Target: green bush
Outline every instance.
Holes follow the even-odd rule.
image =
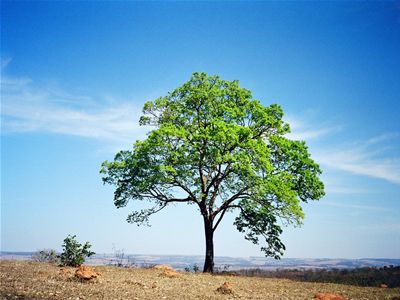
[[[84,263],[86,257],[89,257],[95,254],[95,253],[89,250],[91,246],[89,242],[87,242],[83,245],[76,241],[76,235],[68,235],[64,240],[63,248],[63,252],[60,256],[61,264],[64,266],[71,266],[75,267],[79,266]]]
[[[33,253],[31,258],[32,258],[33,261],[40,262],[44,262],[58,264],[60,260],[59,256],[54,249],[44,249],[42,250],[38,250],[38,251]]]

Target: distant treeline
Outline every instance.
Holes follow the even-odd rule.
[[[400,266],[387,266],[380,268],[367,267],[352,269],[294,269],[278,269],[275,271],[259,269],[244,269],[233,272],[221,272],[224,273],[233,273],[238,275],[289,279],[298,281],[315,282],[332,283],[347,284],[359,286],[376,287],[381,284],[385,284],[389,287],[400,287]]]

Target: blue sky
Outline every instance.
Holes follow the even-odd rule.
[[[306,140],[313,157],[322,166],[327,195],[321,200],[304,206],[306,217],[302,228],[284,228],[283,239],[287,247],[285,257],[314,257],[347,258],[378,257],[399,258],[400,250],[400,45],[400,5],[394,2],[163,2],[11,2],[1,1],[1,250],[6,251],[28,251],[46,248],[59,249],[66,234],[76,234],[81,241],[91,241],[96,252],[112,252],[113,247],[137,254],[204,254],[202,219],[192,206],[175,206],[152,217],[150,228],[129,225],[125,220],[133,206],[117,210],[113,204],[113,188],[102,184],[99,170],[102,161],[112,159],[117,150],[128,149],[135,140],[145,138],[148,128],[138,127],[138,120],[144,102],[164,95],[188,80],[193,71],[202,71],[218,75],[227,80],[237,79],[264,104],[280,103],[285,111],[285,118],[292,126],[291,138]],[[216,233],[215,242],[216,255],[239,256],[262,256],[261,252],[234,229],[232,215],[226,218]]]

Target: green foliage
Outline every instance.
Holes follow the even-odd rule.
[[[32,260],[38,262],[45,262],[54,264],[58,264],[60,260],[59,256],[55,250],[51,249],[42,249],[44,250],[40,250],[32,254]]]
[[[225,81],[216,76],[209,77],[204,73],[194,73],[190,80],[164,97],[145,103],[139,124],[155,126],[146,139],[135,143],[131,151],[119,151],[112,162],[105,161],[102,165],[103,182],[116,186],[114,201],[117,208],[126,206],[130,200],[151,202],[153,206],[147,209],[132,212],[127,219],[129,223],[148,224],[149,216],[163,209],[172,203],[182,202],[195,205],[198,209],[212,232],[217,228],[226,212],[237,210],[239,214],[235,221],[236,228],[245,234],[246,239],[258,244],[263,237],[266,245],[261,248],[266,255],[279,258],[285,248],[279,237],[282,231],[281,225],[291,224],[300,225],[304,216],[300,202],[320,199],[324,194],[324,187],[319,178],[321,171],[318,165],[311,158],[304,141],[289,140],[285,135],[290,132],[289,125],[283,121],[283,111],[277,103],[266,107],[257,100],[253,99],[250,91],[240,87],[238,81]]]
[[[89,250],[91,246],[89,242],[87,242],[83,245],[76,241],[76,235],[68,235],[64,240],[64,244],[62,245],[63,251],[60,256],[61,264],[65,266],[72,266],[74,267],[79,266],[84,263],[86,257],[89,257],[95,254],[95,253]]]

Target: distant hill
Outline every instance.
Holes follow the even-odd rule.
[[[294,268],[301,269],[334,269],[332,268],[344,269],[366,267],[400,266],[400,259],[372,258],[350,259],[311,258],[306,259],[300,258],[284,258],[280,260],[275,260],[270,258],[260,257],[238,257],[216,256],[215,261],[216,267],[223,269],[224,267],[230,270],[253,268],[257,268],[269,270]],[[168,264],[179,270],[195,265],[202,266],[205,257],[201,255],[192,256],[186,255],[152,255],[130,254],[123,254],[118,257],[114,254],[97,254],[87,260],[87,264],[94,265],[107,265],[120,263],[124,265],[130,265],[134,264],[140,266],[148,266],[158,264]],[[33,252],[8,252],[2,251],[0,254],[0,259],[6,259],[29,260]]]

